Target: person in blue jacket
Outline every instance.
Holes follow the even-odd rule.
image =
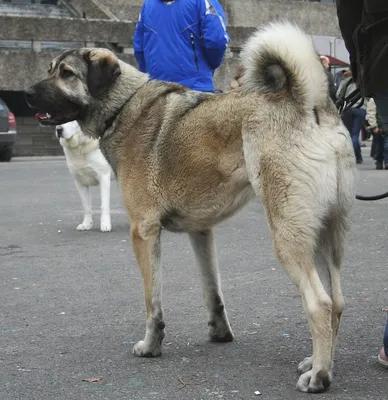
[[[222,62],[229,39],[226,29],[226,19],[222,7],[217,0],[177,0],[173,1],[159,0],[145,0],[142,7],[134,36],[134,52],[141,71],[149,74],[151,78],[178,83],[194,90],[209,92],[214,92],[213,75],[215,70]]]

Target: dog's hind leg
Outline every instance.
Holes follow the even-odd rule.
[[[312,334],[313,344],[312,369],[302,373],[298,381],[297,387],[300,391],[307,392],[319,392],[327,389],[330,385],[332,378],[332,365],[331,361],[332,345],[332,328],[331,323],[332,301],[329,295],[327,294],[314,265],[314,248],[307,236],[314,236],[314,232],[308,232],[308,228],[304,233],[299,229],[296,231],[293,226],[288,227],[283,223],[279,224],[275,223],[274,236],[275,247],[278,258],[288,272],[300,291],[303,305],[307,315]]]
[[[331,320],[332,326],[332,352],[331,357],[333,366],[335,348],[340,322],[344,307],[344,299],[342,293],[340,281],[340,271],[343,260],[344,252],[344,243],[347,223],[345,215],[337,215],[329,217],[326,221],[320,235],[319,246],[316,253],[316,266],[321,280],[324,286],[326,291],[330,296],[332,300],[332,316]],[[308,357],[300,363],[298,367],[298,371],[301,375],[312,369],[313,365],[313,361],[312,357]]]
[[[233,334],[229,324],[221,289],[220,277],[216,253],[215,243],[213,230],[212,229],[201,232],[195,232],[189,233],[190,241],[200,270],[204,296],[209,315],[209,337],[211,341],[224,342],[228,342],[233,340]]]
[[[100,186],[101,206],[101,213],[100,230],[103,232],[107,232],[111,231],[111,224],[110,205],[110,201],[111,179],[111,173],[100,174],[99,181]]]
[[[327,259],[327,263],[329,268],[331,280],[332,296],[333,305],[332,314],[333,344],[332,351],[332,359],[334,359],[334,353],[337,336],[342,315],[344,307],[344,299],[342,293],[340,279],[340,272],[344,256],[344,248],[345,236],[347,229],[347,217],[344,211],[341,215],[333,216],[328,222],[326,231],[325,244]]]
[[[327,223],[324,223],[320,232],[318,236],[318,244],[315,252],[315,256],[314,260],[316,269],[323,286],[326,292],[330,297],[333,301],[332,288],[331,272],[332,260],[332,250],[329,242],[328,241],[328,230]],[[298,370],[299,374],[303,374],[308,371],[312,369],[313,365],[313,357],[311,356],[305,358],[298,366]],[[333,316],[335,307],[333,302],[332,313],[332,318]],[[332,320],[332,326],[333,324],[333,318]]]
[[[268,220],[272,233],[277,257],[289,274],[292,280],[301,293],[302,301],[311,330],[313,345],[312,368],[301,375],[297,384],[297,389],[304,392],[321,392],[329,387],[332,379],[332,364],[331,360],[332,350],[332,300],[325,290],[315,266],[315,252],[322,223],[313,206],[317,204],[314,195],[311,191],[311,182],[305,180],[310,176],[299,172],[297,168],[293,169],[284,156],[287,152],[279,152],[281,156],[276,158],[276,154],[266,154],[255,149],[260,149],[260,144],[257,133],[249,127],[243,135],[244,145],[244,152],[249,180],[253,188],[265,207]],[[276,149],[276,142],[270,145]]]
[[[82,231],[91,229],[93,225],[92,214],[92,210],[91,195],[89,186],[86,186],[79,182],[76,177],[75,184],[81,198],[83,209],[84,215],[83,222],[77,226],[76,230]]]
[[[134,347],[133,351],[135,355],[145,357],[154,357],[161,355],[161,347],[164,336],[164,327],[162,303],[162,274],[160,262],[160,255],[161,251],[160,244],[160,228],[151,229],[145,233],[143,228],[135,223],[131,223],[131,236],[133,249],[142,274],[145,294],[146,314],[147,312],[146,332],[144,340],[138,342]]]

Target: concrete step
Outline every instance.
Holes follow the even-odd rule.
[[[66,50],[84,46],[86,42],[63,42],[41,41],[41,51],[57,50],[65,51]],[[3,40],[0,40],[0,49],[13,50],[18,51],[23,50],[27,50],[31,51],[32,45],[32,41]]]
[[[17,131],[16,142],[14,148],[14,156],[50,156],[63,155],[63,150],[58,140],[55,135],[55,131],[54,127],[41,127],[36,121],[34,117],[17,117]]]
[[[20,5],[4,4],[0,4],[0,15],[15,16],[29,16],[52,17],[60,18],[65,17],[72,17],[72,15],[65,7],[53,5],[33,4],[35,5]]]

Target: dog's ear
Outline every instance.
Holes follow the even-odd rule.
[[[118,59],[111,51],[103,49],[95,49],[88,51],[83,55],[88,65],[87,86],[92,97],[97,97],[107,91],[121,73]]]

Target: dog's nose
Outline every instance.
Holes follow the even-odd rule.
[[[56,129],[57,137],[60,138],[62,137],[63,133],[63,127],[61,126],[57,126]]]
[[[24,90],[24,95],[27,100],[30,100],[35,98],[36,96],[36,91],[31,87],[29,88]]]

